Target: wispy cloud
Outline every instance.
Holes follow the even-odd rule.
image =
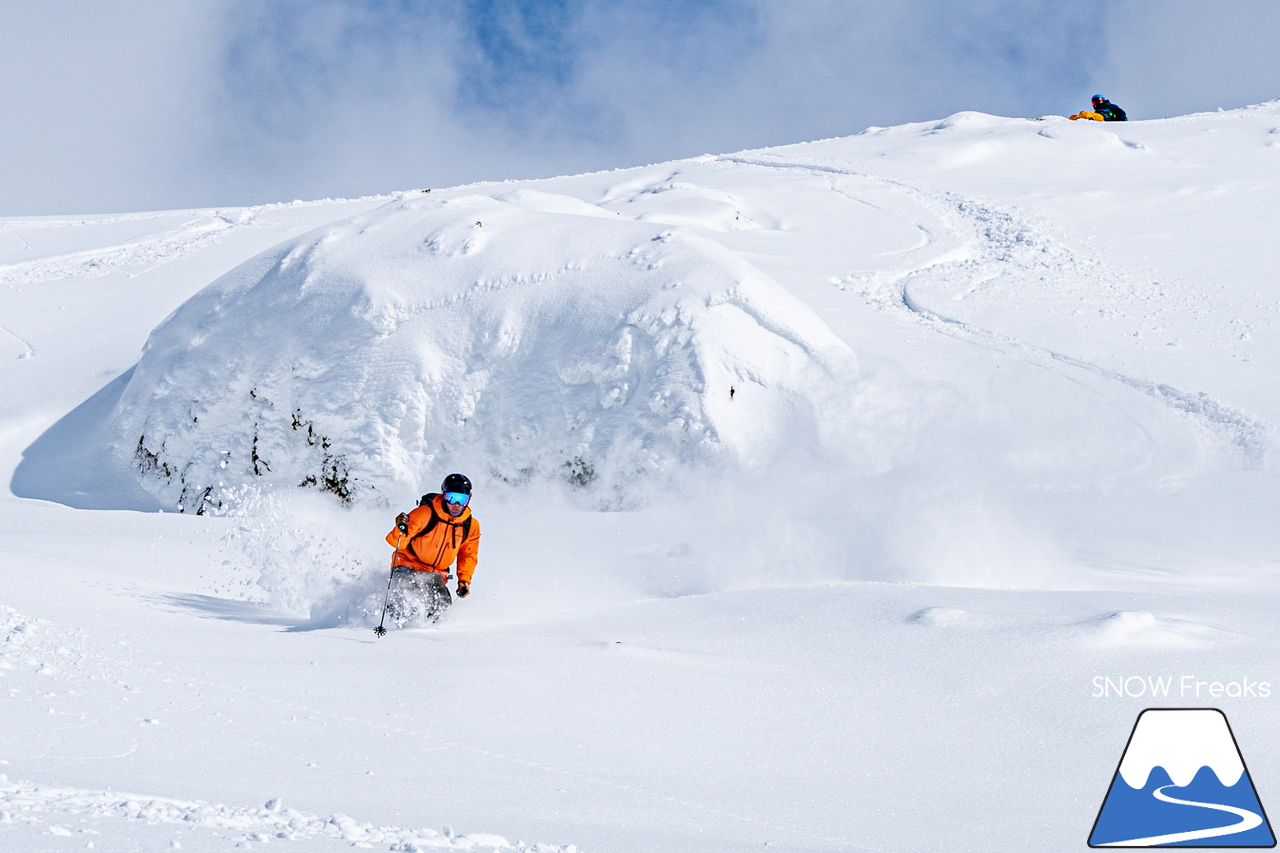
[[[940,117],[966,108],[1021,116],[1074,111],[1099,89],[1140,117],[1255,102],[1280,95],[1280,61],[1270,41],[1280,25],[1280,6],[1272,0],[1228,0],[1211,6],[1184,0],[1005,0],[872,2],[863,0],[283,0],[267,4],[217,0],[182,5],[153,0],[88,5],[17,0],[0,8],[0,158],[0,214],[250,203],[573,172],[857,132],[866,126]]]

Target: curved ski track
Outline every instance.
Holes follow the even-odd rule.
[[[833,183],[832,189],[860,202],[904,217],[928,236],[931,244],[908,254],[921,254],[930,249],[932,257],[899,273],[848,276],[836,286],[858,293],[878,308],[901,311],[939,333],[1002,353],[1017,352],[1022,358],[1064,376],[1063,365],[1118,383],[1187,416],[1236,449],[1247,469],[1261,468],[1274,428],[1269,422],[1227,406],[1205,392],[1188,392],[1165,383],[1135,377],[1007,335],[952,318],[924,306],[911,293],[911,283],[928,276],[947,276],[960,272],[975,280],[969,290],[1005,273],[1048,274],[1102,267],[1099,262],[1082,260],[1068,248],[1043,235],[1048,227],[1021,211],[949,193],[921,189],[900,182],[832,165],[725,156],[722,161],[773,169],[800,170],[863,182],[873,189],[888,190],[913,202],[937,218],[947,234],[915,213],[876,203],[873,199]],[[958,238],[956,234],[969,231],[969,240]],[[965,257],[967,250],[976,252],[976,257]]]

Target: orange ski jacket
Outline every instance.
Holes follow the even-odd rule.
[[[444,506],[443,496],[436,494],[428,504],[414,509],[408,514],[407,533],[402,534],[395,527],[386,535],[386,542],[397,548],[392,560],[392,566],[402,566],[418,571],[428,571],[447,576],[451,565],[457,560],[457,577],[460,582],[470,583],[477,562],[481,526],[468,507],[457,517],[450,515]]]

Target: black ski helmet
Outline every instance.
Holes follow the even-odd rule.
[[[442,483],[441,488],[441,492],[455,492],[470,495],[472,492],[472,486],[470,480],[464,475],[458,473],[454,473],[447,476]]]

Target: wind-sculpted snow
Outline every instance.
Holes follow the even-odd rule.
[[[805,306],[732,251],[686,230],[642,222],[582,202],[545,193],[515,192],[502,196],[412,197],[279,246],[244,264],[197,295],[157,328],[108,422],[117,454],[130,460],[163,505],[201,513],[244,482],[326,490],[344,501],[434,487],[444,466],[515,485],[552,478],[582,490],[595,505],[626,505],[642,498],[646,484],[711,467],[750,467],[774,452],[793,431],[829,433],[855,369],[853,353]]]
[[[0,774],[0,822],[55,836],[89,838],[107,836],[107,845],[130,830],[114,824],[114,820],[176,826],[186,834],[207,833],[246,848],[256,842],[329,840],[363,848],[375,845],[393,851],[476,851],[513,850],[522,853],[575,853],[574,845],[510,843],[504,836],[488,833],[454,834],[450,827],[442,831],[426,828],[412,829],[361,822],[339,812],[327,817],[294,810],[275,797],[257,808],[108,791],[94,791],[10,781]]]
[[[1160,618],[1148,611],[1117,611],[1075,626],[1084,642],[1101,647],[1193,648],[1213,645],[1230,639],[1230,635],[1200,623],[1184,619]]]

